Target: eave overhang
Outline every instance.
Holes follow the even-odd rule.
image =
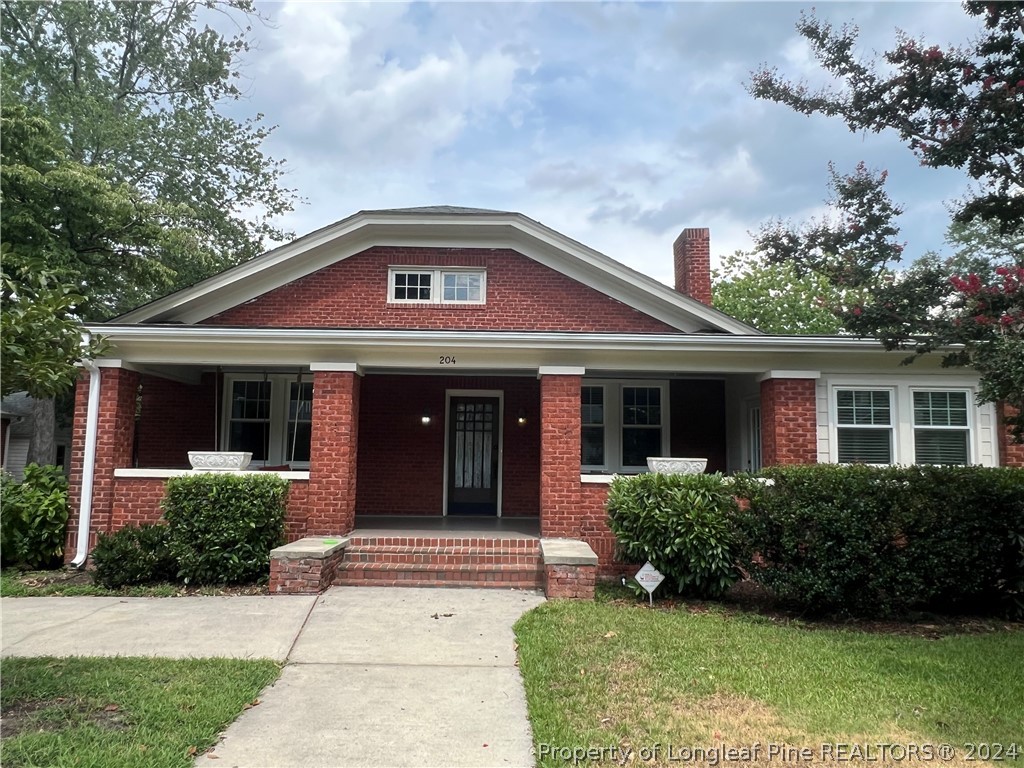
[[[110,345],[108,356],[144,367],[170,366],[208,369],[219,366],[306,367],[312,362],[356,362],[363,370],[406,370],[457,375],[470,372],[503,371],[535,372],[539,366],[582,366],[588,371],[708,373],[759,373],[772,369],[899,373],[908,351],[886,351],[876,340],[829,336],[788,336],[708,334],[604,334],[541,332],[536,333],[298,328],[238,328],[209,326],[105,324],[87,326],[89,332],[104,336]],[[923,356],[908,373],[951,373],[941,368],[939,355]],[[454,365],[441,360],[454,357]]]

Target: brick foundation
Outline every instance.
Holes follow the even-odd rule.
[[[596,566],[590,565],[545,565],[545,595],[550,599],[574,599],[593,600],[595,595],[596,573]]]

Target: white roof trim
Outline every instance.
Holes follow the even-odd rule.
[[[789,370],[770,370],[758,377],[758,381],[762,381],[776,379],[805,379],[816,380],[821,377],[821,371]]]
[[[196,323],[374,246],[400,246],[509,248],[682,331],[692,332],[710,329],[735,334],[758,334],[757,330],[679,292],[519,213],[476,213],[472,214],[377,212],[363,211],[177,292],[113,319],[115,323],[169,322]]]

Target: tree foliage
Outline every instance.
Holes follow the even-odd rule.
[[[72,242],[71,263],[90,293],[89,318],[96,319],[117,314],[173,288],[180,287],[263,251],[266,240],[286,237],[271,221],[292,206],[293,194],[280,186],[281,164],[266,157],[260,147],[272,129],[263,124],[261,115],[240,121],[226,114],[229,104],[243,95],[238,86],[237,60],[249,50],[250,19],[256,16],[251,0],[118,2],[63,3],[4,0],[0,20],[3,53],[2,92],[4,103],[20,103],[44,118],[62,136],[65,158],[87,168],[101,169],[118,190],[132,189],[139,223],[146,214],[150,225],[181,233],[180,237],[151,238],[146,247],[128,242],[128,252],[117,249],[99,255],[89,244],[90,232],[76,231],[85,242]],[[236,25],[237,34],[225,36],[209,25],[218,22]],[[117,243],[116,230],[99,233],[109,243]]]
[[[823,274],[805,271],[801,274],[792,262],[771,263],[752,254],[738,252],[724,258],[721,267],[712,272],[713,305],[722,311],[767,333],[778,334],[832,335],[841,331],[842,323],[833,309],[841,302],[840,293]]]
[[[861,165],[849,177],[833,173],[832,184],[837,215],[831,219],[797,225],[775,222],[765,226],[755,238],[756,249],[771,264],[791,264],[799,274],[821,274],[842,288],[841,300],[832,305],[847,331],[858,336],[878,338],[886,348],[911,350],[907,363],[924,353],[940,352],[945,366],[972,366],[981,376],[980,398],[986,401],[1004,401],[1018,409],[1024,406],[1024,249],[1019,248],[1024,232],[1005,236],[997,222],[980,220],[952,225],[947,239],[958,250],[949,258],[927,253],[904,269],[896,268],[903,252],[897,219],[900,212],[884,192],[885,172],[874,172]],[[1024,416],[1016,415],[1009,422],[1018,438],[1024,436]]]
[[[970,47],[942,47],[899,35],[894,46],[878,60],[863,61],[857,49],[858,28],[849,24],[836,28],[812,15],[802,15],[796,26],[824,70],[839,82],[839,86],[813,90],[803,81],[787,81],[775,68],[763,68],[754,75],[749,90],[756,97],[783,103],[802,113],[840,116],[853,132],[895,130],[925,166],[961,168],[980,185],[975,195],[962,203],[956,218],[965,223],[977,218],[998,222],[1004,234],[1024,228],[1024,63],[1024,2],[965,2],[965,12],[983,20],[983,29]]]

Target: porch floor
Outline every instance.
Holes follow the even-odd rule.
[[[539,517],[506,517],[502,518],[485,516],[357,516],[354,530],[347,535],[353,537],[364,537],[381,536],[401,531],[403,536],[428,535],[440,532],[451,532],[480,534],[485,537],[498,539],[507,538],[539,538],[540,533]]]

